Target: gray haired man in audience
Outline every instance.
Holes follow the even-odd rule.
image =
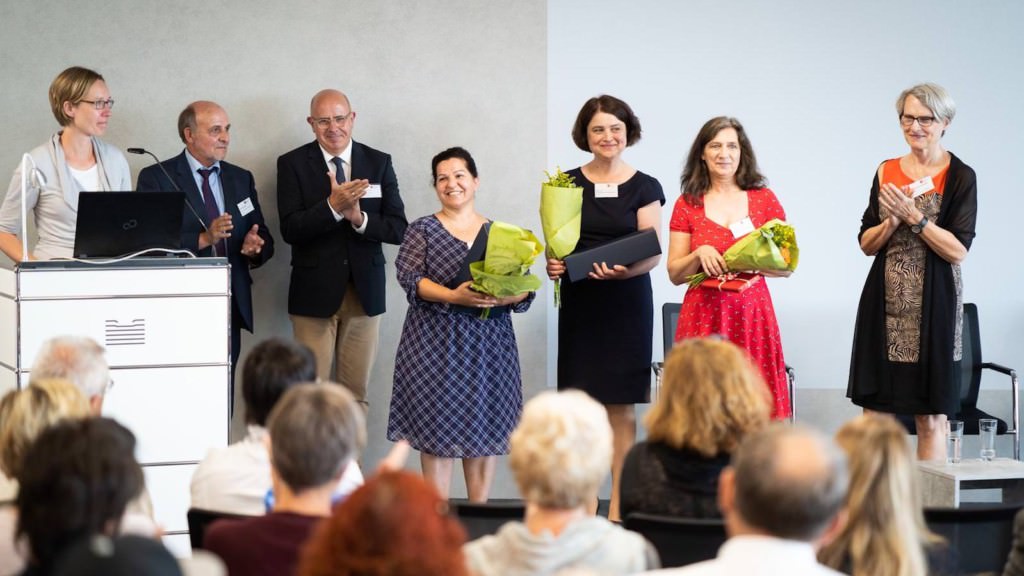
[[[204,547],[224,560],[230,574],[245,574],[250,576],[292,574],[297,565],[300,549],[321,519],[330,515],[334,491],[346,468],[351,466],[365,444],[366,437],[363,411],[348,390],[338,385],[330,384],[299,384],[289,389],[270,413],[268,424],[270,457],[275,505],[268,515],[242,520],[221,520],[213,524],[204,537]]]
[[[111,384],[108,365],[104,357],[104,348],[90,338],[81,336],[57,336],[44,342],[31,369],[29,381],[47,378],[62,378],[75,384],[87,399],[92,413],[98,417],[101,413],[104,396]]]
[[[719,503],[730,538],[720,549],[716,559],[656,573],[693,576],[716,575],[767,575],[772,574],[828,576],[841,574],[817,563],[815,552],[818,545],[841,526],[840,514],[848,484],[848,474],[844,455],[831,439],[807,428],[775,424],[763,433],[748,436],[734,454],[731,465],[720,474]]]

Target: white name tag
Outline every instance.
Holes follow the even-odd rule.
[[[250,198],[246,198],[246,199],[238,203],[237,206],[241,215],[245,216],[254,211],[254,207],[252,202]]]
[[[595,183],[595,198],[618,198],[618,184],[600,183]]]
[[[916,198],[935,189],[934,183],[931,176],[916,181],[908,185],[908,189],[911,194],[911,198]]]
[[[364,199],[377,198],[381,198],[382,196],[381,184],[369,184],[366,193],[363,197]]]
[[[734,238],[745,236],[755,229],[749,216],[736,222],[729,226],[730,231],[733,233]]]

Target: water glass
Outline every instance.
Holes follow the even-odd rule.
[[[995,419],[979,419],[980,449],[980,458],[985,461],[990,461],[994,459],[996,454],[995,447],[995,440],[998,421]]]
[[[963,421],[948,420],[946,433],[947,463],[952,464],[959,464],[961,460],[961,446],[963,438]]]

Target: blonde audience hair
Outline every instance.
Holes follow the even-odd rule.
[[[520,422],[511,435],[509,464],[523,498],[528,502],[551,509],[571,509],[579,507],[595,498],[601,483],[611,464],[612,434],[604,407],[581,390],[570,390],[562,392],[546,391],[536,396],[525,405]]]
[[[845,423],[836,435],[837,444],[847,453],[850,481],[845,507],[848,517],[839,535],[819,551],[818,557],[822,563],[833,568],[848,571],[853,576],[922,576],[928,573],[925,549],[944,541],[928,530],[923,517],[921,499],[913,457],[904,428],[892,416],[870,412]]]
[[[770,420],[770,402],[766,385],[742,349],[728,341],[705,338],[683,340],[669,352],[664,363],[661,392],[655,404],[644,420],[649,440],[666,444],[672,448],[689,450],[709,458],[721,454],[731,454],[747,434],[764,428]]]
[[[31,385],[19,390],[11,391],[0,400],[0,469],[10,477],[18,479],[24,469],[24,455],[28,448],[43,430],[66,418],[84,417],[89,415],[89,405],[81,391],[69,381],[61,378],[45,378],[34,381]]]

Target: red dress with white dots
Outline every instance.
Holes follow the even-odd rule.
[[[780,419],[790,416],[790,405],[780,333],[767,283],[761,280],[742,292],[728,292],[697,287],[688,289],[682,304],[675,340],[719,334],[747,350],[754,363],[759,367],[773,397],[773,418]],[[710,245],[723,254],[737,240],[729,229],[718,224],[706,217],[703,206],[693,206],[681,196],[676,201],[670,223],[670,231],[690,234],[691,250],[702,245]],[[748,190],[748,214],[755,229],[775,218],[785,220],[785,213],[773,192],[767,188]]]

